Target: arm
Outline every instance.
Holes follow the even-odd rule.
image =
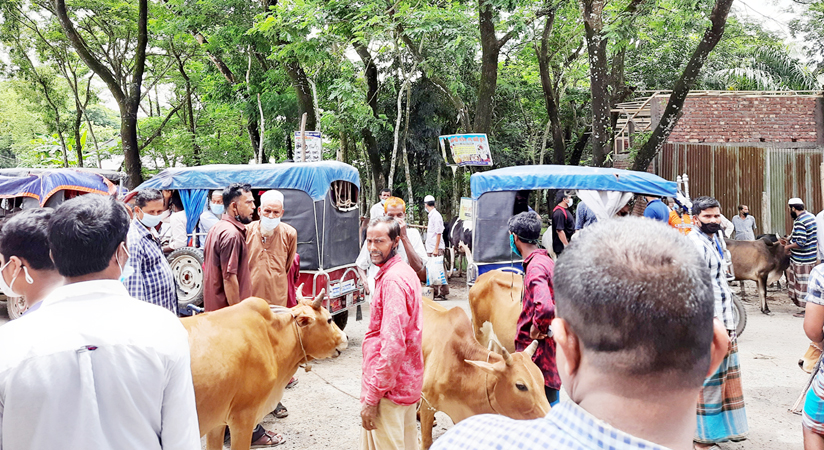
[[[224,278],[224,289],[228,304],[231,306],[240,302],[239,283],[236,274],[228,274],[226,278]]]
[[[163,449],[200,450],[200,437],[192,377],[190,366],[190,358],[188,336],[183,328],[179,323],[175,324],[181,329],[176,344],[180,351],[167,363],[167,381],[164,389],[161,410],[161,425],[160,440]]]
[[[440,248],[440,244],[442,235],[441,234],[437,234],[435,240],[435,244],[434,248],[433,255],[440,255],[441,253]]]
[[[555,315],[555,310],[554,295],[551,278],[552,274],[552,269],[545,267],[536,267],[530,274],[529,288],[532,293],[532,298],[534,306],[533,315],[531,319],[533,326],[540,334],[544,335],[548,334],[550,324]]]
[[[297,234],[296,229],[290,233],[288,253],[285,268],[287,274],[294,262],[297,247]]]
[[[225,273],[223,274],[224,282],[224,291],[229,305],[234,305],[240,301],[239,283],[237,275],[239,268],[242,249],[245,244],[244,239],[239,235],[231,235],[229,236],[223,236],[223,241],[220,246],[220,255],[221,267],[225,267]]]

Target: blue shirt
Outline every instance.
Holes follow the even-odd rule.
[[[580,230],[592,224],[597,222],[597,218],[595,214],[584,202],[580,202],[576,211],[575,229]]]
[[[669,223],[669,217],[670,209],[659,199],[655,199],[650,202],[647,205],[643,215],[645,217],[661,221],[665,223]]]
[[[125,276],[123,283],[131,296],[143,301],[164,307],[177,315],[178,309],[177,293],[173,274],[170,266],[164,255],[159,242],[150,231],[137,220],[132,220],[127,236],[129,256],[127,263],[133,270],[123,272]]]
[[[817,234],[817,226],[815,218],[811,213],[805,211],[794,220],[792,235],[791,234],[790,241],[800,246],[791,250],[791,261],[800,264],[814,264],[816,260],[818,243]]]
[[[533,420],[515,420],[504,416],[487,414],[470,417],[452,427],[434,443],[431,450],[446,449],[527,449],[582,450],[599,449],[610,450],[667,450],[663,446],[635,437],[611,426],[572,402],[564,401],[553,407],[545,418]]]

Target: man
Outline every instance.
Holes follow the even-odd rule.
[[[164,253],[170,253],[177,249],[188,246],[188,234],[186,230],[187,218],[182,200],[179,195],[175,195],[171,201],[171,205],[173,211],[169,219],[169,241],[167,246],[164,250]]]
[[[556,316],[551,325],[556,344],[558,369],[562,383],[571,400],[556,404],[545,418],[527,421],[514,420],[498,415],[478,415],[460,422],[435,442],[433,449],[488,449],[543,448],[556,450],[613,449],[691,449],[695,425],[696,398],[704,377],[715,370],[726,352],[729,340],[722,328],[713,328],[713,299],[708,272],[689,242],[665,224],[633,217],[622,220],[596,223],[572,243],[557,261],[554,271]],[[672,302],[674,296],[684,301]]]
[[[223,190],[224,213],[218,223],[212,227],[207,237],[204,254],[204,305],[206,311],[214,311],[235,304],[251,296],[251,277],[246,239],[247,232],[246,225],[251,224],[255,206],[250,184],[233,183]],[[253,431],[252,446],[272,446],[281,444],[285,441],[281,435],[265,430],[259,423]]]
[[[0,342],[15,342],[0,352],[0,440],[4,449],[183,449],[200,450],[200,440],[191,371],[187,332],[178,319],[164,310],[132,298],[118,280],[129,256],[126,242],[129,220],[126,209],[112,197],[88,194],[67,201],[57,208],[49,222],[49,246],[54,264],[67,283],[50,292],[37,311],[0,327]]]
[[[385,214],[385,203],[388,198],[391,197],[391,190],[386,188],[381,190],[379,198],[380,198],[380,201],[372,206],[370,210],[370,219],[381,217]]]
[[[130,256],[125,263],[132,269],[124,271],[125,276],[123,282],[129,295],[145,302],[160,306],[167,309],[177,315],[178,309],[177,292],[173,274],[170,266],[164,255],[159,239],[156,234],[155,228],[163,211],[163,197],[160,191],[152,189],[138,191],[134,201],[134,218],[129,225],[127,240]]]
[[[556,257],[560,255],[569,243],[575,228],[575,219],[573,215],[569,210],[573,203],[572,197],[563,191],[558,191],[555,196],[555,206],[552,213],[552,228],[554,232],[552,234],[552,247]]]
[[[824,366],[821,366],[813,381],[811,386],[806,395],[802,419],[802,426],[805,450],[817,450],[824,449]],[[806,313],[803,325],[805,333],[809,339],[818,345],[824,340],[824,265],[818,265],[811,272],[806,299]]]
[[[371,450],[416,450],[418,446],[416,416],[416,404],[420,400],[423,380],[421,288],[417,275],[397,254],[400,243],[400,224],[394,218],[382,217],[370,220],[366,240],[372,263],[379,267],[371,306],[372,310],[368,329],[363,341],[363,370],[361,395],[362,421],[361,448]]]
[[[597,218],[594,212],[583,202],[579,202],[576,212],[575,223],[575,230],[576,232],[589,226],[597,222]]]
[[[748,206],[743,204],[738,206],[739,215],[733,217],[732,222],[735,234],[735,240],[755,240],[755,232],[756,226],[755,219],[749,215],[749,210]]]
[[[444,255],[445,244],[442,236],[445,229],[444,222],[442,217],[435,207],[435,199],[432,195],[428,195],[424,198],[425,208],[428,214],[428,221],[425,246],[428,257]],[[433,297],[446,300],[449,290],[448,284],[433,286]]]
[[[287,306],[288,294],[288,283],[287,274],[292,264],[297,248],[297,232],[293,227],[281,221],[284,213],[284,196],[280,191],[270,190],[261,195],[258,209],[260,220],[253,222],[246,227],[246,240],[251,278],[251,295],[262,298],[273,305]]]
[[[52,208],[25,210],[16,214],[4,223],[0,232],[0,283],[0,287],[9,300],[16,297],[23,297],[26,303],[26,315],[39,308],[41,300],[54,289],[64,283],[64,279],[57,271],[49,255],[48,236],[48,223],[54,213]]]
[[[643,215],[644,217],[649,218],[667,223],[669,222],[670,214],[670,209],[663,203],[659,197],[655,196],[647,195],[646,198],[648,202]]]
[[[510,245],[514,253],[520,257],[525,254],[523,265],[525,273],[522,303],[522,310],[517,323],[517,332],[515,340],[516,351],[523,351],[536,339],[539,343],[533,358],[543,374],[547,399],[551,405],[557,404],[559,391],[561,384],[555,358],[555,343],[549,335],[550,324],[555,315],[554,289],[552,279],[554,263],[545,250],[537,247],[541,234],[541,219],[536,213],[525,212],[511,218],[509,222]]]
[[[224,211],[224,208],[222,196],[222,191],[218,190],[213,190],[210,196],[210,201],[207,208],[200,216],[200,224],[201,233],[208,233],[211,228],[218,223]]]
[[[404,262],[408,264],[421,278],[427,261],[427,253],[420,232],[413,228],[408,228],[405,219],[405,202],[399,197],[389,197],[385,203],[385,216],[390,217],[398,221],[400,228],[400,244],[398,248],[398,254]],[[374,293],[375,278],[380,268],[371,263],[370,252],[365,242],[356,261],[356,265],[361,281],[364,286],[367,295]]]
[[[794,219],[793,230],[785,249],[790,256],[790,267],[786,273],[789,287],[788,292],[789,297],[797,306],[804,307],[804,301],[807,291],[807,286],[810,274],[817,263],[818,231],[815,217],[810,213],[806,211],[803,201],[799,198],[792,198],[787,202],[791,217]],[[797,317],[804,317],[804,311],[793,315]]]
[[[735,331],[736,325],[733,312],[732,294],[728,284],[726,274],[727,270],[724,255],[726,247],[724,238],[721,234],[721,214],[719,201],[711,197],[699,197],[693,201],[692,213],[695,228],[688,236],[701,256],[704,264],[708,269],[714,297],[714,315],[724,326],[731,339],[730,349],[717,371],[705,380],[698,403],[697,420],[698,425],[695,436],[696,448],[701,449],[709,448],[721,442],[745,440],[748,428],[741,384],[739,360]]]
[[[684,235],[688,235],[692,229],[692,218],[687,212],[685,208],[677,204],[674,204],[669,214],[668,224]]]

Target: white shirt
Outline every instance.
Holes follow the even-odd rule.
[[[818,255],[820,260],[824,260],[824,209],[815,216],[817,226],[818,248]]]
[[[185,211],[178,211],[180,212],[173,213],[170,218],[170,239],[169,246],[173,249],[187,247],[188,237],[186,230],[187,219]]]
[[[211,210],[207,208],[200,216],[200,226],[203,233],[208,233],[209,230],[220,221],[220,217],[211,212]],[[203,240],[205,241],[205,237]]]
[[[379,202],[372,206],[370,210],[370,219],[381,217],[385,215],[385,209],[384,205]]]
[[[367,273],[367,279],[369,286],[370,292],[374,292],[375,284],[375,278],[380,268],[372,263],[366,243],[364,243],[355,264]],[[407,236],[415,252],[421,260],[425,267],[428,260],[427,254],[420,232],[413,228],[407,228]],[[405,263],[409,262],[405,247],[401,241],[398,250],[398,254]]]
[[[426,238],[426,252],[432,254],[436,253],[435,244],[437,236],[442,234],[444,232],[445,228],[442,216],[435,208],[428,212],[428,222]],[[446,249],[442,235],[437,249]]]
[[[177,317],[166,309],[130,297],[122,284],[116,280],[100,280],[71,284],[57,288],[43,300],[40,309],[0,327],[0,342],[6,343],[0,353],[0,449],[130,449],[139,450],[162,449],[183,449],[200,450],[199,429],[192,381],[187,333]]]

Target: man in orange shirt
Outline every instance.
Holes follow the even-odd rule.
[[[668,224],[680,232],[685,235],[689,234],[692,228],[692,217],[679,205],[676,203],[670,211]]]

